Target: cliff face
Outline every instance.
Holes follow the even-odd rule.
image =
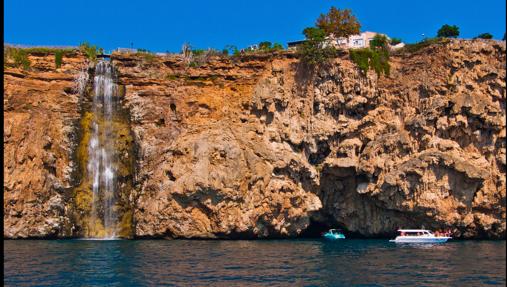
[[[31,62],[30,72],[7,65],[4,68],[4,183],[3,187],[4,203],[4,237],[10,238],[27,237],[41,237],[62,236],[71,223],[66,211],[66,207],[73,184],[74,162],[72,158],[77,139],[75,131],[75,127],[80,118],[78,106],[79,95],[75,80],[85,67],[85,58],[77,53],[64,55],[62,67],[55,69],[54,56],[42,54],[28,56]]]
[[[415,53],[391,56],[391,75],[379,77],[372,71],[363,76],[345,52],[328,66],[312,69],[301,65],[292,53],[245,55],[239,58],[212,58],[200,67],[188,67],[180,56],[113,55],[113,62],[119,70],[119,83],[125,85],[124,107],[130,111],[130,123],[136,147],[136,176],[130,199],[133,203],[133,229],[137,237],[172,237],[239,238],[296,236],[320,228],[339,225],[350,231],[367,236],[389,235],[399,227],[452,228],[454,236],[466,238],[505,238],[505,103],[505,42],[453,40],[449,43],[427,47]],[[23,104],[32,92],[28,76],[41,78],[42,71],[29,72],[22,78],[7,71],[6,80],[5,152],[6,176],[4,183],[4,237],[66,235],[58,229],[37,230],[49,219],[65,216],[49,208],[50,199],[60,194],[58,188],[45,186],[52,181],[69,188],[73,185],[64,174],[73,163],[67,152],[76,141],[66,133],[74,120],[79,120],[76,94],[63,94],[66,85],[37,85],[39,99],[55,103],[34,107]],[[29,149],[48,153],[43,135],[50,135],[53,144],[48,147],[55,157],[54,169],[46,170],[42,155],[31,159]],[[34,185],[33,169],[40,172],[43,184]],[[28,127],[26,119],[39,118],[41,125]],[[78,69],[69,72],[69,86]],[[46,116],[34,117],[38,110]]]
[[[345,54],[329,66],[314,71],[302,66],[291,54],[243,57],[237,60],[214,59],[198,68],[186,68],[180,57],[148,58],[117,55],[114,59],[126,88],[126,105],[131,111],[135,139],[139,144],[138,189],[135,216],[137,236],[204,237],[260,237],[297,236],[315,222],[327,225],[339,224],[351,231],[369,236],[386,235],[401,227],[453,228],[455,237],[505,237],[505,44],[492,41],[453,41],[444,45],[436,45],[412,54],[391,57],[391,76],[378,78],[373,72],[363,76]]]

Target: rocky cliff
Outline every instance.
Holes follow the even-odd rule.
[[[465,238],[505,238],[506,163],[505,138],[505,42],[477,40],[471,41],[454,40],[447,43],[433,45],[412,53],[391,56],[391,75],[378,77],[373,71],[363,75],[345,51],[330,64],[317,69],[302,65],[293,53],[257,54],[234,57],[214,57],[198,65],[188,65],[181,56],[122,55],[114,54],[112,60],[119,72],[119,82],[124,85],[123,107],[130,112],[130,123],[136,148],[135,180],[130,196],[133,206],[133,229],[136,237],[199,238],[258,238],[309,235],[329,226],[340,226],[353,233],[366,236],[388,236],[399,227],[451,228],[454,236]],[[63,83],[71,84],[73,74],[69,71],[69,80],[33,87],[31,76],[41,81],[43,71],[21,72],[8,68],[5,75],[5,126],[4,237],[65,236],[63,221],[73,219],[51,209],[52,198],[65,199],[58,195],[62,186],[72,188],[72,183],[63,175],[73,163],[69,151],[75,141],[67,131],[78,118],[77,99]],[[27,106],[28,98],[32,103],[35,88],[39,99],[50,102],[46,105]],[[53,153],[54,164],[48,169],[43,156]],[[52,230],[46,221],[59,217]],[[41,135],[50,135],[52,144],[48,146]],[[37,110],[47,115],[35,122]],[[33,174],[41,174],[37,185]],[[60,154],[52,150],[61,147]]]
[[[76,127],[81,117],[79,109],[79,88],[76,83],[81,73],[86,67],[86,58],[77,52],[63,56],[63,65],[59,68],[55,68],[54,55],[46,53],[36,53],[29,55],[30,69],[26,70],[14,67],[8,60],[4,66],[4,181],[3,189],[4,203],[4,238],[44,237],[64,236],[72,224],[67,215],[66,204],[69,200],[74,183],[73,176],[75,164],[73,158],[77,140]]]

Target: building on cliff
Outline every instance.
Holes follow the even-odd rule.
[[[345,37],[336,38],[328,37],[326,39],[326,45],[330,45],[339,48],[346,48],[350,49],[361,48],[369,47],[369,44],[377,34],[385,36],[389,38],[387,35],[375,32],[366,31],[359,34],[352,35],[347,38]],[[306,40],[301,40],[299,41],[288,42],[288,49],[293,50],[299,45]],[[400,43],[389,47],[393,49],[404,47],[404,43]]]
[[[114,51],[120,53],[136,53],[137,51],[137,49],[129,48],[118,48]]]

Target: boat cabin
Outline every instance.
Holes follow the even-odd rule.
[[[399,229],[398,231],[400,234],[400,236],[433,236],[433,234],[432,232],[428,230],[418,229]]]

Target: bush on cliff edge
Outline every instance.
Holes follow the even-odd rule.
[[[83,42],[85,43],[80,44],[79,49],[81,52],[85,54],[87,58],[91,61],[95,61],[99,50],[95,45],[91,45],[87,42]]]
[[[28,70],[30,67],[30,61],[28,57],[28,53],[24,49],[20,48],[9,47],[5,47],[4,52],[4,65],[7,64],[8,60],[12,60],[15,67],[24,68],[22,69]]]
[[[311,27],[304,29],[303,33],[306,38],[305,42],[298,46],[298,53],[302,62],[311,65],[317,65],[322,64],[331,58],[335,53],[335,48],[325,44],[325,38],[326,36],[325,31],[319,28]]]
[[[62,64],[63,56],[63,51],[57,50],[59,51],[55,51],[55,64],[56,68],[60,68]]]
[[[350,58],[358,67],[365,75],[370,68],[374,70],[379,76],[383,74],[389,76],[390,72],[389,58],[389,54],[388,50],[384,49],[378,49],[364,48],[360,49],[350,49]]]

